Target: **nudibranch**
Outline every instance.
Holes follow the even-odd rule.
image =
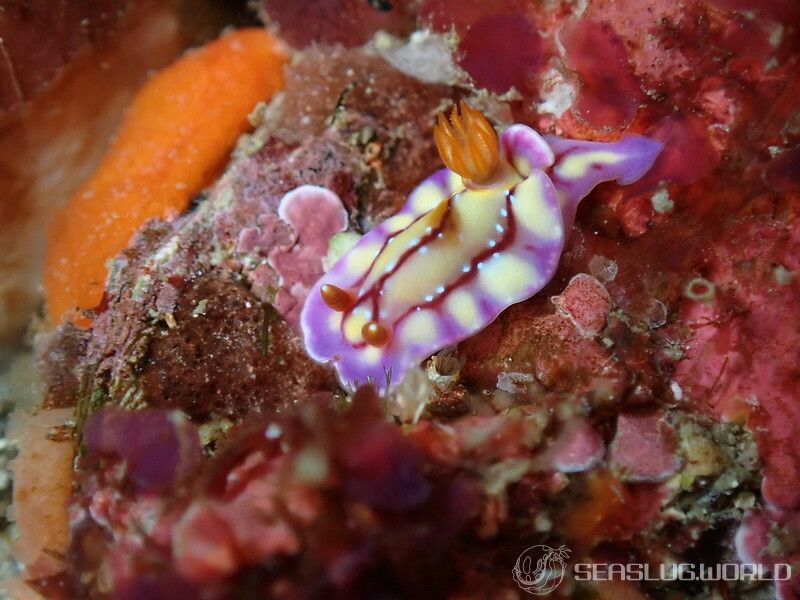
[[[553,276],[580,200],[600,182],[615,180],[621,184],[633,183],[648,171],[662,148],[661,142],[633,135],[614,143],[580,141],[540,135],[525,125],[513,124],[499,136],[485,117],[462,101],[459,112],[455,106],[449,119],[441,113],[434,129],[435,141],[445,167],[417,185],[400,211],[368,232],[322,276],[310,291],[300,317],[307,352],[317,361],[333,363],[343,386],[348,389],[371,380],[381,391],[400,382],[407,371],[440,349],[471,336],[493,321],[504,308],[535,295]]]

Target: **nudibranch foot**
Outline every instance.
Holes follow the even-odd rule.
[[[584,142],[541,136],[525,125],[512,125],[498,138],[484,117],[462,102],[460,115],[454,110],[449,121],[441,116],[434,135],[447,168],[434,173],[413,191],[400,211],[364,235],[315,285],[307,297],[300,320],[308,353],[319,362],[332,362],[344,387],[352,390],[359,382],[372,381],[382,390],[388,385],[386,373],[392,373],[391,386],[400,382],[407,371],[443,347],[457,343],[484,328],[507,307],[537,293],[553,277],[579,200],[601,181],[633,182],[649,169],[661,148],[658,142],[634,136],[615,143]]]

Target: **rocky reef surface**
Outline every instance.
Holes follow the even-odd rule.
[[[716,563],[739,561],[798,565],[800,412],[796,391],[800,324],[800,68],[797,5],[788,1],[589,2],[465,1],[381,2],[264,0],[262,14],[296,49],[281,97],[253,112],[254,132],[242,139],[226,173],[183,215],[170,222],[149,222],[114,263],[90,330],[63,324],[45,348],[46,407],[75,407],[78,448],[70,521],[73,535],[61,571],[33,582],[46,596],[80,598],[231,598],[520,597],[510,572],[520,552],[538,543],[571,548],[571,562]],[[432,134],[435,114],[466,97],[499,125],[521,121],[543,132],[584,139],[612,140],[632,131],[660,139],[666,147],[649,174],[632,186],[601,185],[582,204],[555,277],[540,294],[507,310],[481,333],[432,357],[384,398],[366,386],[350,397],[339,389],[331,370],[307,358],[295,323],[306,292],[323,272],[329,238],[346,243],[347,232],[360,234],[398,209],[411,189],[439,165]],[[569,574],[551,598],[796,598],[798,582],[576,582]],[[307,183],[335,191],[343,205],[277,207],[287,192]]]

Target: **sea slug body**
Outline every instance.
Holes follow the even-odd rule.
[[[400,211],[365,234],[310,290],[300,318],[307,351],[314,360],[333,363],[343,386],[348,389],[371,380],[381,390],[400,382],[407,370],[438,350],[473,335],[494,320],[506,307],[535,295],[553,277],[578,204],[599,182],[615,180],[624,185],[635,181],[650,169],[662,147],[660,142],[634,135],[613,143],[589,142],[542,136],[526,125],[512,125],[499,138],[483,115],[462,102],[460,115],[454,107],[449,121],[441,114],[434,132],[441,157],[447,167],[426,178],[410,195]]]

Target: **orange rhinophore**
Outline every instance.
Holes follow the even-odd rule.
[[[349,310],[355,302],[355,298],[347,291],[333,285],[327,284],[323,284],[320,289],[321,296],[326,304],[332,309],[338,312],[343,312]]]
[[[384,325],[375,321],[369,321],[363,326],[361,331],[363,339],[368,345],[378,347],[385,345],[389,341],[390,335],[389,329]]]
[[[226,163],[238,136],[249,128],[248,116],[257,102],[268,99],[283,86],[282,69],[286,56],[280,42],[262,29],[248,28],[234,31],[184,56],[149,80],[136,96],[110,148],[94,173],[55,218],[48,245],[44,281],[47,312],[52,323],[59,324],[66,315],[82,325],[89,324],[80,311],[98,306],[102,299],[107,272],[106,262],[125,248],[134,233],[150,218],[168,218],[184,210],[195,195],[214,180]]]
[[[468,180],[479,185],[491,182],[497,174],[499,163],[499,146],[497,134],[492,126],[482,114],[462,100],[460,104],[461,115],[455,105],[452,110],[449,121],[444,113],[439,114],[437,123],[434,127],[434,136],[438,151],[446,167]]]

